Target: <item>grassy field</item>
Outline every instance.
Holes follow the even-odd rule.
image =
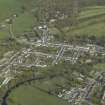
[[[35,23],[35,18],[32,16],[33,15],[27,12],[25,12],[25,13],[20,15],[15,21],[13,25],[14,28],[13,29],[14,33],[22,33],[26,31],[30,31],[32,27]]]
[[[9,100],[8,103],[9,101],[9,105],[70,105],[68,103],[54,96],[48,95],[48,94],[41,91],[35,88],[33,84],[33,86],[26,86],[24,85],[14,90],[11,94],[8,100]]]
[[[22,8],[21,8],[23,4],[22,4],[23,2],[22,1],[14,0],[0,0],[0,24],[4,24],[6,19],[10,18],[12,15],[17,14],[18,14],[18,16],[14,22],[13,24],[13,28],[14,34],[19,33],[23,33],[25,31],[29,31],[35,23],[35,19],[34,16],[29,12],[31,11],[26,11],[22,13]],[[9,32],[8,34],[8,28],[4,29],[0,29],[0,39],[5,37],[8,36]]]
[[[4,20],[13,14],[17,12],[17,14],[20,10],[19,5],[20,7],[20,3],[16,0],[0,0],[0,23],[4,22]],[[8,34],[8,32],[3,30],[0,30],[0,39],[7,36]]]
[[[101,63],[96,65],[93,67],[97,70],[104,70],[105,68],[105,63]]]
[[[99,6],[94,5],[92,6],[88,6],[84,8],[81,9],[81,13],[80,11],[78,18],[77,16],[77,24],[76,26],[64,27],[64,31],[67,36],[70,37],[76,35],[90,35],[101,36],[105,34],[105,6]],[[25,13],[21,13],[22,9],[21,7],[24,5],[24,1],[26,5],[27,4],[30,2],[23,0],[18,0],[20,1],[14,0],[0,0],[0,23],[2,22],[7,18],[16,13],[20,15],[19,16],[14,23],[14,31],[15,35],[17,33],[21,33],[25,31],[29,31],[35,23],[35,18],[29,11],[25,11]],[[6,32],[2,30],[0,30],[0,38],[4,37],[8,35],[8,32]],[[92,3],[94,2],[93,0]]]
[[[71,36],[76,35],[91,35],[100,36],[105,35],[105,6],[93,6],[89,7],[83,8],[81,12],[80,12],[78,17],[77,18],[77,23],[79,23],[75,26],[69,28],[65,28],[66,31],[68,36],[73,35]]]
[[[17,12],[17,14],[20,10],[20,6],[21,6],[20,2],[19,2],[16,0],[0,0],[0,22],[4,20],[4,19],[8,17],[12,14]]]

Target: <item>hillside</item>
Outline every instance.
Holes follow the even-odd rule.
[[[0,105],[69,105],[105,105],[105,0],[0,0]]]
[[[94,0],[90,1],[91,0],[80,0],[80,11],[76,19],[76,25],[74,26],[65,26],[63,30],[67,36],[82,35],[91,35],[100,36],[104,35],[105,30],[104,21],[105,11],[104,0],[102,0],[99,2],[102,2],[104,4],[98,3],[98,2],[100,1]],[[32,0],[29,2],[26,0],[8,0],[0,0],[0,22],[2,23],[6,21],[4,20],[10,17],[14,14],[18,14],[18,16],[14,23],[13,24],[13,30],[15,34],[18,33],[23,33],[25,31],[30,31],[33,26],[36,22],[36,15],[35,15],[30,11],[36,11],[38,7],[37,6],[38,2],[41,3],[40,1],[35,2],[37,1]],[[0,37],[7,36],[8,32],[8,30],[2,30],[1,28],[0,33]],[[70,19],[67,21],[70,21],[71,17]]]
[[[71,27],[69,31],[69,28],[67,34],[70,35],[90,35],[99,36],[103,36],[105,33],[105,6],[90,6],[92,7],[87,7],[83,8],[81,12],[80,12],[78,17],[77,18],[77,26]]]

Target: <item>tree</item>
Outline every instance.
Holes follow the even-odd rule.
[[[73,16],[77,16],[79,12],[79,0],[73,0],[72,3]]]
[[[79,13],[78,12],[78,6],[79,8],[78,4],[79,4],[78,0],[75,0],[75,3],[74,0],[41,0],[38,2],[37,3],[36,7],[37,5],[37,11],[35,11],[38,17],[42,20],[43,18],[47,20],[49,20],[55,18],[57,19],[62,16],[72,16],[72,13],[75,14]]]

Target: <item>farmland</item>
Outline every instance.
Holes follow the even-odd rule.
[[[105,0],[43,0],[0,0],[0,104],[3,105],[104,105],[105,101]]]

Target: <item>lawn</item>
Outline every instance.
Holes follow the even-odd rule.
[[[68,103],[54,96],[48,95],[48,94],[41,91],[37,89],[33,86],[28,86],[22,85],[24,86],[21,86],[13,91],[12,90],[11,96],[10,94],[8,101],[9,99],[8,103],[9,101],[9,105],[70,105]]]

